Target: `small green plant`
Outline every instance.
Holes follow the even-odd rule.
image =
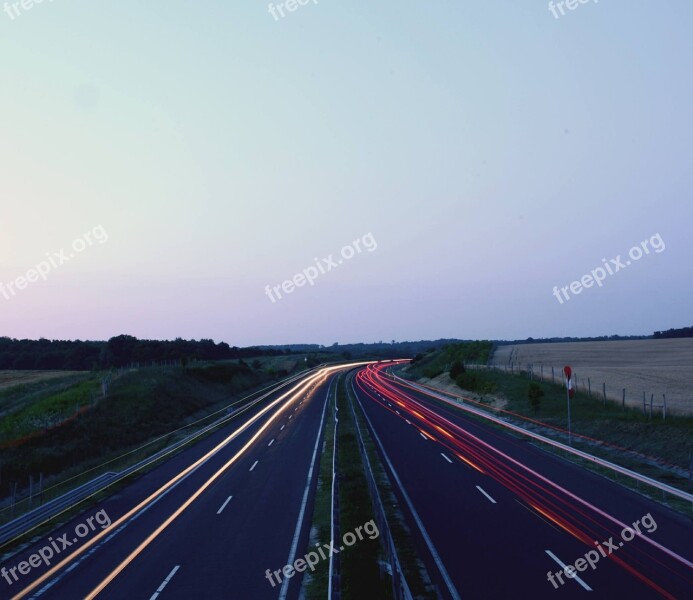
[[[541,399],[544,395],[544,391],[540,385],[535,382],[530,382],[528,390],[528,396],[531,406],[535,413],[536,413],[541,403]]]

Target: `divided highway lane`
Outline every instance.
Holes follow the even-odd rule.
[[[288,562],[290,549],[307,543],[309,512],[304,509],[312,500],[307,477],[322,430],[329,381],[342,367],[327,367],[271,397],[239,421],[163,465],[85,516],[103,508],[114,523],[103,532],[97,531],[58,563],[54,560],[49,571],[31,573],[36,580],[22,579],[9,588],[0,580],[0,597],[57,599],[106,598],[227,598],[279,598],[280,590],[265,579],[265,569],[279,569]],[[282,597],[296,598],[299,581],[294,577]],[[45,538],[38,545],[5,564],[17,564],[46,542]],[[154,494],[147,481],[162,484]],[[210,455],[200,454],[196,446],[204,446]],[[218,445],[215,454],[207,449],[213,442]]]
[[[380,373],[385,365],[360,370],[354,388],[460,596],[498,598],[522,596],[539,598],[568,597],[690,597],[691,589],[691,525],[686,519],[616,485],[546,453],[525,442],[484,425],[409,389],[406,385],[394,384]],[[608,541],[611,536],[616,547],[609,558],[597,555],[594,570],[589,565],[573,579],[555,577],[552,585],[547,572],[556,573],[597,548],[593,541]],[[656,523],[656,532],[646,533],[644,525],[652,526],[649,520],[641,524],[644,536],[622,542],[620,521],[628,525],[650,513]]]

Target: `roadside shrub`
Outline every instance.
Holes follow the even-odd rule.
[[[465,373],[465,368],[462,362],[457,359],[452,365],[449,372],[450,377],[455,381],[461,374]]]
[[[434,367],[427,367],[423,372],[424,377],[431,379],[432,379],[444,372],[442,369]]]
[[[540,405],[541,399],[544,395],[544,391],[539,384],[535,382],[530,382],[528,389],[528,398],[532,407],[535,412],[537,411]]]
[[[486,394],[495,392],[497,388],[495,383],[487,379],[482,373],[476,372],[465,371],[455,378],[456,385],[465,390]]]
[[[472,372],[467,372],[465,371],[456,378],[455,380],[458,386],[463,389],[470,391],[479,391],[479,378],[477,374]]]

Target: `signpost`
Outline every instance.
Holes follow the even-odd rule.
[[[567,395],[568,423],[569,445],[573,446],[572,445],[571,422],[570,399],[574,396],[574,392],[572,380],[572,370],[570,366],[566,366],[563,368],[566,383]]]

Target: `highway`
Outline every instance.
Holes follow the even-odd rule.
[[[361,369],[351,385],[380,444],[382,457],[390,467],[390,476],[400,482],[400,503],[411,502],[410,524],[418,533],[418,545],[431,573],[436,573],[440,595],[450,598],[691,598],[693,590],[693,572],[691,565],[693,530],[690,520],[631,491],[546,452],[528,442],[472,418],[455,407],[389,378],[384,372],[388,363]],[[576,565],[568,578],[562,567]],[[640,535],[631,526],[637,522]]]
[[[345,367],[325,367],[276,392],[225,427],[162,464],[117,493],[3,563],[4,569],[16,568],[0,581],[0,598],[32,598],[68,600],[86,598],[188,600],[192,598],[257,599],[298,598],[302,574],[277,584],[266,579],[266,570],[276,571],[304,552],[307,545],[316,477],[313,468],[319,458],[328,394],[337,373]],[[49,568],[43,563],[24,575],[15,567],[60,537],[71,546],[58,555],[58,544]],[[111,526],[96,529],[80,540],[73,532],[98,511],[107,515]]]
[[[363,410],[414,536],[415,544],[443,598],[683,598],[691,596],[691,521],[654,502],[546,452],[531,443],[471,417],[452,405],[386,375],[390,363],[365,365],[348,377],[349,387]],[[186,600],[191,599],[298,599],[303,573],[279,581],[266,577],[306,553],[329,395],[335,392],[336,376],[352,366],[324,367],[268,394],[247,410],[239,411],[228,424],[131,483],[1,564],[0,598]],[[24,575],[18,566],[50,545],[58,550],[58,539],[68,543],[64,550]],[[82,537],[74,534],[100,514],[109,518]],[[625,540],[623,527],[637,523],[640,532]],[[569,578],[564,571],[566,564],[586,567]]]

